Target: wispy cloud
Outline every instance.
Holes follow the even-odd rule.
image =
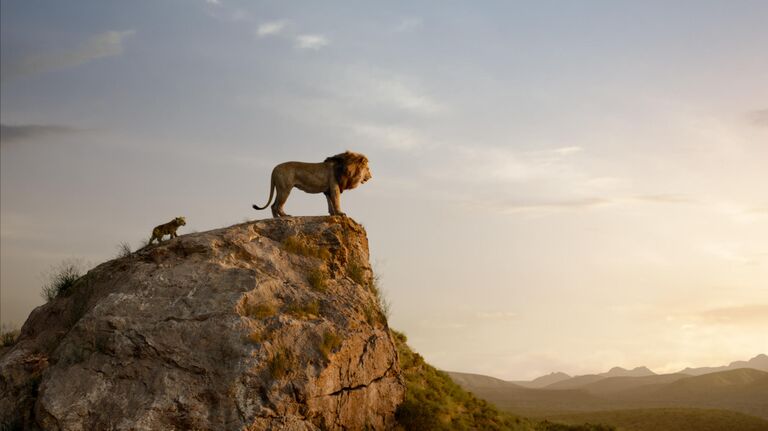
[[[475,315],[478,319],[485,320],[499,321],[517,319],[519,314],[515,312],[505,311],[491,311],[489,312],[479,312]]]
[[[576,210],[588,209],[617,203],[612,199],[595,197],[593,198],[587,198],[561,201],[539,202],[505,202],[500,205],[502,213],[514,213],[540,211],[553,211]]]
[[[756,324],[763,325],[768,325],[768,304],[752,304],[750,305],[741,305],[715,308],[704,310],[693,315],[692,317],[699,322],[706,324],[750,325]]]
[[[701,315],[705,320],[712,322],[737,324],[740,323],[757,323],[768,324],[768,304],[758,304],[756,305],[747,305],[732,307],[718,308],[704,311]]]
[[[398,111],[404,113],[425,116],[432,116],[444,113],[448,110],[446,106],[437,100],[427,91],[423,87],[420,81],[414,78],[378,69],[366,67],[351,67],[341,72],[343,78],[335,88],[336,97],[363,107],[389,111]]]
[[[295,40],[295,45],[298,49],[309,50],[318,50],[330,44],[328,38],[323,35],[315,34],[303,34],[297,36]]]
[[[215,5],[221,5],[221,1],[219,0],[206,0],[204,1],[208,4]]]
[[[280,34],[285,28],[288,22],[284,20],[280,20],[278,21],[272,21],[263,23],[259,25],[256,31],[256,35],[259,37],[263,37]]]
[[[429,145],[429,141],[416,129],[406,127],[391,125],[381,125],[373,123],[362,123],[351,126],[353,133],[364,139],[366,143],[371,143],[376,146],[389,149],[404,150],[412,150],[425,147]]]
[[[408,32],[413,31],[419,28],[423,25],[423,19],[416,17],[406,17],[402,19],[392,30],[397,33],[404,33]]]
[[[111,31],[98,34],[88,39],[75,49],[69,51],[34,54],[23,57],[20,61],[8,63],[8,66],[3,68],[3,79],[12,79],[21,76],[39,74],[59,69],[75,67],[95,59],[121,55],[124,49],[124,43],[127,38],[135,34],[134,30],[126,31]]]
[[[690,197],[684,195],[674,194],[651,194],[649,195],[641,195],[635,196],[631,199],[636,201],[643,202],[653,203],[672,204],[696,203],[697,201]]]
[[[768,127],[768,109],[762,109],[760,110],[756,110],[748,113],[748,119],[751,123],[755,125],[764,127]]]
[[[0,142],[4,145],[25,141],[32,141],[38,138],[64,134],[70,134],[82,131],[83,130],[67,126],[55,125],[10,125],[0,124]]]

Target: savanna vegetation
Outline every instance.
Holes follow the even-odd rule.
[[[452,381],[449,376],[426,363],[421,355],[412,351],[408,345],[406,335],[392,330],[398,350],[402,372],[406,382],[406,396],[404,402],[397,409],[396,418],[403,430],[459,431],[464,430],[531,431],[606,431],[615,430],[613,426],[588,424],[568,424],[548,421],[538,422],[499,411],[491,404],[466,391]]]
[[[726,410],[685,408],[655,408],[651,409],[640,409],[605,411],[557,415],[550,418],[564,423],[598,422],[612,425],[621,431],[650,431],[665,430],[688,431],[719,431],[723,430],[738,431],[755,431],[768,430],[768,421],[760,418]]]

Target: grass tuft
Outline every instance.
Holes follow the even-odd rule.
[[[12,346],[16,343],[20,334],[20,330],[17,328],[10,328],[6,327],[4,330],[1,326],[0,329],[0,343],[3,347],[7,347]]]
[[[263,332],[258,330],[255,330],[250,332],[247,336],[248,341],[253,342],[251,343],[257,344],[262,342],[264,338],[264,336]]]
[[[367,276],[367,272],[365,267],[358,261],[352,261],[347,264],[346,269],[347,276],[351,279],[356,283],[363,286],[368,287],[370,286],[372,282]]]
[[[291,367],[292,361],[292,357],[289,352],[285,351],[277,351],[270,361],[268,367],[271,375],[273,379],[281,379],[285,377],[288,373]]]
[[[272,316],[277,312],[276,308],[273,304],[269,303],[265,303],[253,304],[247,301],[243,306],[244,314],[249,317],[255,319],[264,319]]]
[[[287,308],[287,313],[301,319],[307,319],[321,315],[320,314],[320,304],[318,300],[314,300],[303,304],[293,303]]]
[[[310,286],[315,290],[321,292],[326,292],[327,290],[328,275],[324,267],[320,265],[320,267],[314,269],[308,274],[307,279]]]
[[[121,242],[117,247],[118,251],[116,257],[119,258],[124,258],[130,256],[132,252],[130,244],[127,242]]]
[[[342,339],[335,333],[329,330],[324,333],[319,349],[321,353],[326,360],[329,358],[330,353],[337,349],[341,346]]]
[[[41,287],[41,295],[45,300],[49,302],[58,297],[67,293],[82,276],[82,268],[83,264],[77,260],[66,260],[51,269],[48,276],[48,282]]]
[[[321,247],[310,245],[307,241],[296,235],[293,235],[286,238],[283,242],[283,246],[286,251],[303,256],[318,258],[322,260],[327,260],[331,258],[331,254],[328,248],[320,246]]]

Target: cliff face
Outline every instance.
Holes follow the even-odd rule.
[[[350,219],[336,216],[261,220],[207,232],[185,235],[100,265],[76,282],[67,294],[34,310],[24,325],[18,343],[0,356],[0,424],[47,430],[140,429],[312,430],[329,429],[387,429],[394,426],[394,411],[405,395],[396,348],[378,304],[368,258],[368,245],[364,228]]]

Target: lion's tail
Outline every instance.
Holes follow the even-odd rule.
[[[276,188],[275,183],[274,172],[272,173],[270,184],[270,191],[268,201],[263,207],[260,207],[255,204],[251,206],[257,210],[263,210],[267,208],[271,203],[274,195],[275,189]]]

